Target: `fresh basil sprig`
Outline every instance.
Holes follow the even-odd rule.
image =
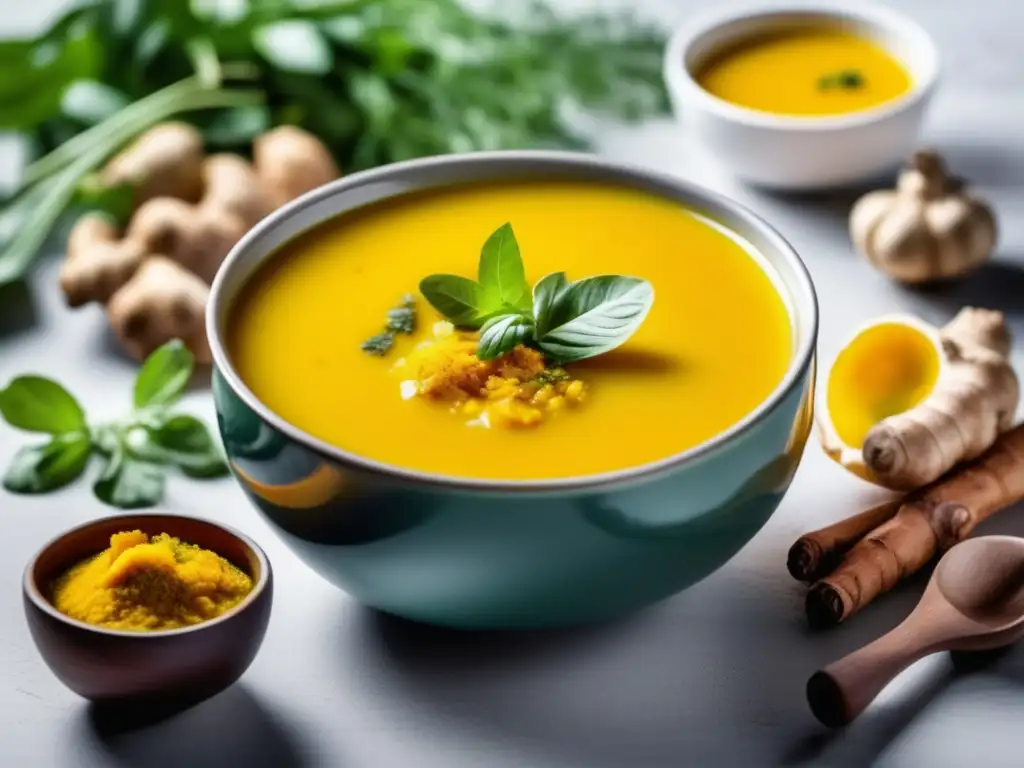
[[[535,285],[531,294],[518,244],[510,224],[506,223],[489,237],[481,252],[477,282],[461,276],[444,274],[432,275],[421,281],[420,290],[429,303],[456,326],[481,332],[477,353],[481,360],[494,359],[521,344],[540,349],[554,365],[574,362],[606,353],[622,345],[633,335],[648,315],[654,300],[653,288],[648,281],[630,276],[604,275],[569,282],[563,272],[547,275]]]
[[[202,478],[223,476],[228,468],[206,425],[193,416],[177,412],[173,407],[186,389],[194,367],[194,358],[180,340],[173,340],[153,352],[144,363],[134,384],[132,416],[124,420],[90,426],[78,401],[59,384],[45,377],[30,375],[18,377],[0,392],[0,412],[7,423],[21,430],[51,435],[49,442],[20,449],[13,458],[1,482],[9,492],[24,494],[46,493],[64,487],[81,477],[94,454],[105,459],[105,465],[93,487],[94,494],[106,504],[127,510],[157,505],[163,499],[166,467],[176,467],[190,477]]]

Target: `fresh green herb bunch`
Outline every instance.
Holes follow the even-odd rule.
[[[298,124],[324,140],[346,172],[419,156],[483,149],[549,146],[583,147],[583,137],[571,127],[566,107],[603,111],[627,120],[665,111],[667,103],[660,76],[664,35],[633,20],[605,14],[560,18],[542,3],[524,3],[524,23],[468,10],[457,0],[89,0],[76,5],[38,37],[0,41],[0,130],[21,132],[35,153],[23,183],[0,213],[0,283],[19,278],[69,205],[116,207],[126,198],[89,184],[90,172],[141,132],[164,119],[187,119],[200,125],[210,148],[247,153],[253,137],[275,124]]]
[[[106,504],[127,510],[157,505],[163,499],[166,467],[176,467],[189,477],[208,478],[226,475],[227,465],[204,423],[193,416],[180,413],[173,407],[190,381],[194,363],[193,356],[179,340],[170,341],[150,355],[140,370],[134,387],[132,415],[123,420],[90,425],[79,402],[56,381],[35,375],[19,376],[0,392],[0,413],[10,425],[26,431],[50,435],[49,442],[19,449],[3,477],[3,486],[13,493],[38,494],[57,490],[80,478],[95,455],[105,459],[105,467],[92,487],[96,496]]]
[[[521,344],[539,349],[552,364],[559,365],[598,356],[619,347],[631,337],[644,321],[654,301],[653,287],[648,281],[634,277],[614,275],[595,276],[569,282],[564,272],[552,273],[541,279],[531,291],[518,244],[510,223],[506,223],[491,235],[482,248],[476,281],[457,275],[442,274],[432,275],[421,281],[420,290],[429,303],[457,327],[480,330],[477,356],[482,360],[494,359]]]

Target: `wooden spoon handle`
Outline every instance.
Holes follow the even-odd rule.
[[[807,698],[813,714],[826,726],[839,727],[847,724],[857,717],[895,676],[926,653],[919,640],[901,626],[873,642],[814,673],[807,682]]]

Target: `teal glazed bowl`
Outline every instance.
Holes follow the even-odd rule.
[[[460,628],[530,628],[571,625],[608,619],[648,606],[692,585],[724,564],[760,530],[779,504],[799,463],[812,421],[814,354],[818,320],[815,292],[806,269],[790,245],[760,218],[733,202],[682,180],[580,154],[529,151],[486,153],[415,160],[356,174],[314,190],[263,220],[236,245],[214,281],[206,320],[215,365],[213,387],[220,431],[236,479],[262,515],[306,564],[368,606],[415,621]],[[794,353],[786,375],[771,395],[743,420],[706,443],[651,464],[587,477],[531,481],[493,481],[434,475],[374,461],[331,446],[286,422],[258,400],[235,370],[225,341],[233,304],[247,281],[284,243],[320,223],[374,202],[421,190],[485,181],[553,178],[585,180],[639,189],[679,203],[732,232],[765,262],[792,316]],[[280,360],[280,376],[288,376],[288,360]]]

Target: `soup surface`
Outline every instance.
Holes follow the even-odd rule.
[[[663,459],[705,441],[739,421],[767,397],[783,378],[791,356],[791,328],[787,308],[763,267],[738,240],[676,204],[635,190],[570,181],[494,183],[412,195],[349,213],[288,243],[247,286],[234,310],[228,348],[240,376],[263,403],[293,425],[339,448],[393,465],[451,476],[497,479],[541,479],[602,473]],[[481,245],[505,221],[513,225],[531,285],[548,273],[565,270],[570,280],[601,274],[631,274],[651,281],[656,295],[652,310],[634,336],[618,350],[568,366],[571,375],[587,382],[589,397],[582,406],[530,429],[472,427],[435,402],[402,398],[391,367],[430,334],[438,315],[417,293],[418,327],[412,336],[400,335],[386,358],[365,353],[359,345],[380,329],[386,311],[432,272],[475,276]]]
[[[722,99],[743,107],[776,114],[814,116],[841,114],[874,107],[907,93],[912,84],[911,77],[903,65],[879,45],[869,40],[839,29],[812,29],[782,31],[751,39],[723,51],[696,73],[696,79],[705,90]]]

